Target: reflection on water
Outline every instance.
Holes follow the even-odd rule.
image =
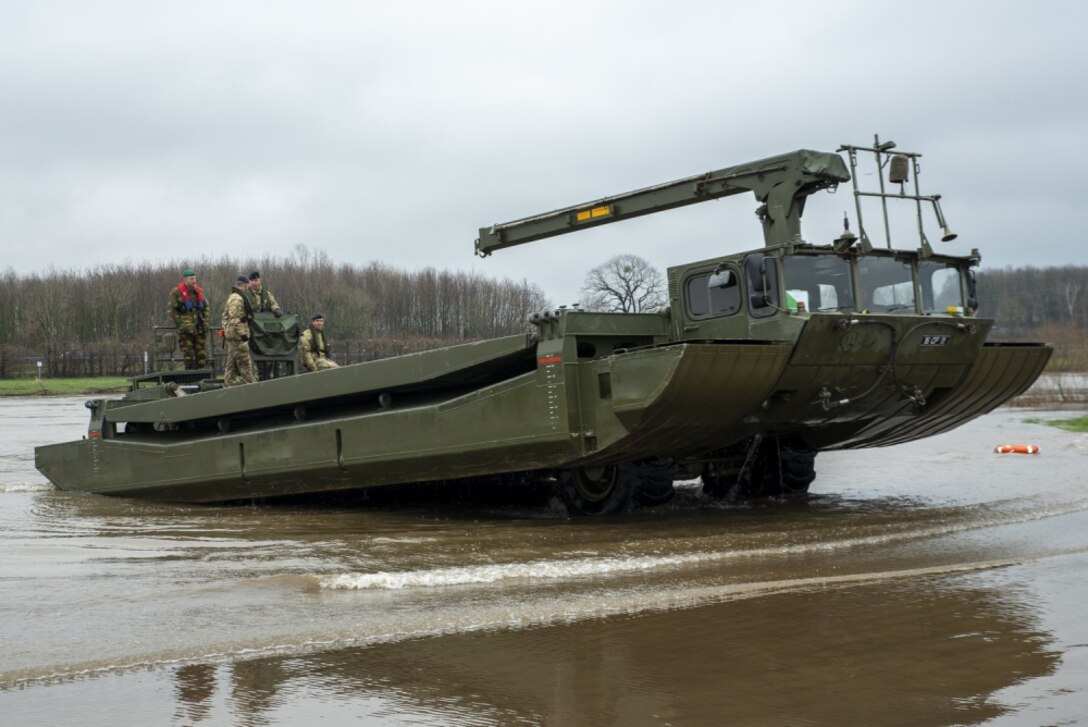
[[[469,633],[297,657],[271,658],[231,665],[232,714],[207,715],[208,691],[190,687],[190,666],[177,670],[178,694],[193,719],[209,716],[224,724],[239,716],[249,723],[285,723],[276,706],[289,703],[347,703],[387,714],[435,715],[435,723],[458,724],[780,724],[947,724],[979,721],[1000,714],[1000,706],[985,699],[994,690],[1051,672],[1059,656],[1048,649],[1046,635],[1038,630],[1031,607],[991,588],[965,587],[944,579],[928,579],[894,586],[818,590],[616,620],[597,620],[544,628]]]
[[[210,715],[213,706],[211,700],[216,690],[216,667],[210,664],[191,664],[177,668],[174,674],[176,685],[176,697],[179,708],[175,715],[177,719],[193,723],[202,721]]]
[[[1088,494],[1082,485],[1086,437],[1023,422],[1024,413],[999,413],[934,440],[889,449],[820,455],[815,494],[801,502],[722,507],[686,486],[669,506],[614,518],[569,521],[545,502],[476,500],[460,492],[458,505],[377,499],[362,506],[197,507],[55,492],[33,469],[33,444],[79,437],[86,423],[82,400],[0,402],[0,711],[5,723],[271,725],[308,723],[449,725],[536,724],[960,724],[1030,715],[1026,724],[1049,723],[1038,705],[1060,703],[1059,715],[1088,712],[1084,651],[1088,632],[1080,607],[1088,598]],[[997,458],[992,445],[1007,440],[1041,444],[1042,456]]]
[[[263,659],[249,661],[239,661],[231,666],[231,700],[236,714],[245,715],[251,723],[262,723],[266,715],[276,708],[283,699],[277,697],[280,687],[289,676],[282,659]]]

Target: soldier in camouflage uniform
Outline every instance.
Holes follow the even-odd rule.
[[[300,336],[299,345],[302,361],[306,369],[310,371],[316,371],[337,368],[340,366],[328,358],[328,346],[323,332],[324,320],[322,313],[314,313],[311,319],[311,326]]]
[[[222,326],[227,346],[227,359],[223,382],[228,387],[243,383],[253,383],[257,381],[248,344],[250,332],[249,322],[252,318],[253,313],[248,294],[248,278],[239,276],[226,302],[222,316]]]
[[[249,287],[248,291],[252,308],[254,312],[272,312],[277,318],[283,316],[283,311],[270,291],[266,288],[262,287],[260,271],[252,271],[249,276]]]
[[[278,319],[283,315],[283,311],[270,291],[262,286],[260,272],[255,270],[249,274],[249,287],[248,292],[250,304],[254,312],[272,312]],[[255,361],[258,376],[262,381],[293,373],[293,368],[287,368],[286,362],[268,361]]]
[[[209,328],[209,314],[208,305],[201,288],[196,282],[196,271],[190,268],[182,271],[183,280],[172,289],[168,297],[167,314],[176,327],[179,346],[182,353],[185,369],[204,369],[207,364],[207,335]]]

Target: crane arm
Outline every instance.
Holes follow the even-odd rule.
[[[759,213],[764,225],[766,245],[787,242],[800,234],[800,219],[805,197],[817,191],[851,179],[846,166],[839,154],[801,150],[746,164],[717,170],[521,219],[480,228],[475,253],[486,257],[495,250],[688,205],[751,191],[761,203]]]

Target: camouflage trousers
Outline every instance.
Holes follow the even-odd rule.
[[[244,342],[227,340],[227,355],[226,366],[223,379],[224,385],[228,387],[246,383],[253,383],[258,380],[255,373],[248,344]]]
[[[184,363],[184,368],[188,370],[205,368],[207,364],[207,352],[206,335],[202,333],[184,333],[179,330],[177,334],[178,344],[182,354]]]

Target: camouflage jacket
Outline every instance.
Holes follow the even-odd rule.
[[[200,286],[188,286],[183,283],[179,283],[171,289],[166,306],[168,316],[180,333],[187,334],[197,334],[208,330],[209,316],[209,308]],[[181,291],[183,284],[188,294],[188,306]]]
[[[252,317],[252,308],[246,293],[238,288],[233,288],[227,300],[223,312],[221,322],[225,338],[231,342],[237,342],[244,336],[248,338],[250,333],[249,322]]]
[[[272,293],[262,286],[256,291],[251,288],[247,290],[253,312],[281,312],[282,310]]]
[[[326,339],[323,332],[317,330],[311,326],[306,329],[302,334],[299,340],[300,353],[303,365],[310,371],[316,370],[316,359],[327,358],[328,354]]]

